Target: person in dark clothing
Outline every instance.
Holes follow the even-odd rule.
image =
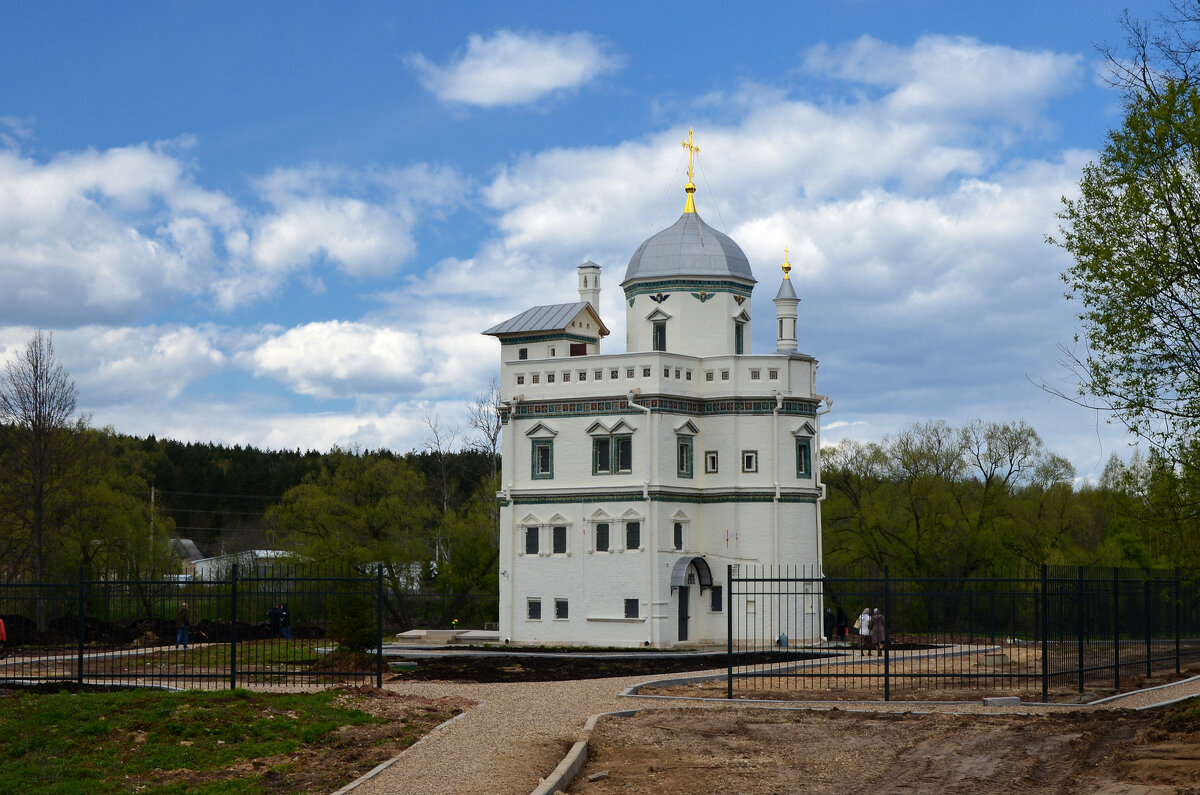
[[[280,632],[281,636],[288,641],[292,638],[290,628],[288,607],[286,603],[282,603],[281,605]]]
[[[177,649],[181,643],[185,650],[188,648],[190,624],[190,613],[189,606],[186,602],[181,604],[177,614],[177,634],[175,644]]]
[[[872,646],[879,656],[883,656],[887,636],[885,616],[877,607],[873,612],[870,624],[870,637]]]
[[[848,633],[848,618],[842,607],[839,605],[836,615],[836,633],[838,641],[843,641],[847,639]]]
[[[273,637],[281,637],[282,620],[283,612],[280,604],[276,603],[271,606],[267,613],[271,631]]]
[[[836,620],[832,608],[826,607],[824,615],[824,624],[823,628],[825,641],[834,641],[834,634],[836,627]]]

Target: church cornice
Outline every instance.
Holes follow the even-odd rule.
[[[681,414],[695,417],[733,415],[762,416],[773,414],[776,405],[774,396],[758,396],[704,400],[661,394],[643,394],[638,399],[641,406],[649,407],[652,413]],[[622,414],[640,414],[642,409],[631,407],[625,397],[605,397],[582,400],[556,400],[520,402],[516,407],[515,419],[526,419],[552,417],[580,417]],[[780,415],[814,417],[820,403],[814,400],[784,397]],[[509,422],[512,413],[507,406],[501,409],[501,422]]]
[[[730,280],[707,280],[693,277],[688,278],[645,281],[633,283],[623,288],[626,298],[631,301],[635,297],[641,295],[655,295],[659,293],[672,293],[679,292],[696,294],[692,297],[704,303],[713,293],[724,292],[747,298],[752,294],[752,285]]]
[[[641,489],[600,491],[596,490],[583,490],[551,493],[539,492],[521,494],[512,493],[509,502],[498,494],[498,502],[502,504],[522,505],[575,504],[592,504],[610,502],[640,503],[645,501]],[[736,491],[725,489],[710,490],[702,492],[683,492],[651,488],[648,494],[652,502],[700,504],[747,503],[770,503],[776,501],[774,490],[758,490]],[[817,503],[818,494],[810,490],[803,491],[780,492],[779,503]]]

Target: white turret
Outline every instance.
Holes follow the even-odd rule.
[[[797,353],[797,335],[798,305],[800,301],[795,292],[790,279],[791,266],[787,259],[787,252],[785,248],[785,261],[782,266],[784,274],[780,288],[774,300],[777,316],[777,353]]]
[[[589,260],[578,267],[578,280],[579,300],[590,304],[595,311],[599,312],[600,279],[601,266]]]

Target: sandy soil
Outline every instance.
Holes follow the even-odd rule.
[[[761,793],[929,792],[950,793],[1007,792],[1043,792],[1123,794],[1200,793],[1200,721],[1170,723],[1165,718],[1174,708],[1141,713],[1111,710],[1074,711],[1048,715],[1011,715],[885,714],[842,711],[786,711],[751,708],[735,712],[704,709],[645,710],[630,718],[602,717],[592,735],[587,765],[570,790],[571,794],[716,792]]]

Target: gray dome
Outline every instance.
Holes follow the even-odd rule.
[[[622,287],[635,280],[691,277],[705,279],[734,278],[751,283],[755,282],[747,257],[736,243],[728,236],[710,227],[695,212],[685,212],[675,224],[645,240],[629,261]]]

